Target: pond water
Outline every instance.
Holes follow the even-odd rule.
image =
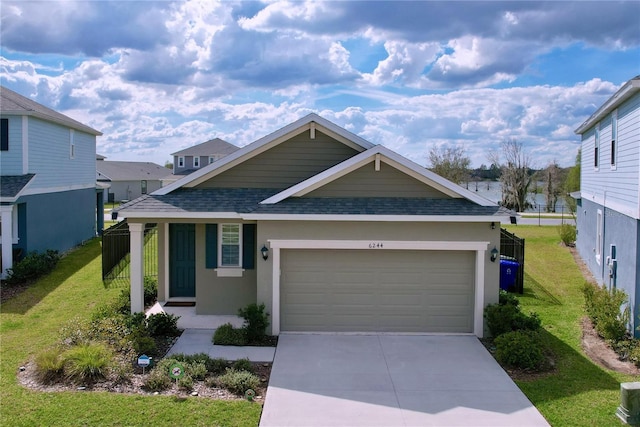
[[[470,182],[460,185],[470,191],[476,192],[480,195],[496,203],[500,202],[502,195],[501,183],[494,181],[482,181],[478,182]],[[546,202],[544,194],[539,194],[530,193],[529,200],[534,206],[526,210],[528,212],[546,212]],[[569,211],[564,200],[561,196],[556,205],[556,212]],[[543,187],[544,183],[539,181],[536,186]]]

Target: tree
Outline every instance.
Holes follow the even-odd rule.
[[[530,172],[531,161],[529,156],[525,151],[522,143],[520,143],[515,139],[510,139],[501,142],[501,151],[491,153],[489,157],[493,164],[498,165],[501,171],[500,180],[502,187],[502,198],[501,205],[518,212],[522,212],[531,205],[528,200],[529,188],[532,181],[532,176]]]
[[[543,171],[544,188],[544,192],[546,203],[546,212],[556,212],[556,205],[559,197],[562,193],[563,189],[563,173],[554,159]]]
[[[465,151],[463,147],[434,147],[429,151],[430,170],[439,175],[457,184],[460,184],[468,180],[470,175],[469,170],[469,166],[471,162],[470,158],[466,156]]]
[[[581,151],[579,148],[575,161],[575,165],[569,171],[564,183],[564,196],[566,205],[570,208],[571,213],[575,214],[577,207],[576,199],[575,199],[569,195],[572,192],[580,191],[581,158]]]
[[[173,163],[169,161],[166,161],[164,165],[165,168],[169,169],[173,169]]]

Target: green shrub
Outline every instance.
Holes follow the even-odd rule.
[[[68,346],[75,346],[89,343],[92,339],[91,327],[90,323],[78,317],[75,317],[64,323],[59,332],[60,339],[63,345]]]
[[[222,325],[216,329],[213,338],[213,343],[216,345],[223,345],[242,346],[247,344],[246,333],[245,329],[235,329],[231,323],[227,323]]]
[[[133,339],[133,348],[137,355],[144,354],[150,356],[156,356],[158,352],[156,341],[152,337],[141,335],[135,335]]]
[[[268,320],[269,314],[265,312],[265,304],[258,305],[254,303],[252,303],[243,308],[238,311],[239,315],[244,318],[245,322],[244,327],[246,338],[249,343],[253,343],[262,341],[266,335],[266,328],[270,325]]]
[[[232,368],[228,368],[225,373],[216,379],[216,384],[220,387],[224,388],[237,395],[242,395],[249,389],[255,390],[260,384],[260,379],[255,375],[246,371],[239,371]]]
[[[519,306],[511,304],[490,304],[485,309],[485,317],[487,325],[491,335],[495,338],[505,333],[517,330],[536,330],[540,328],[541,324],[539,317],[535,313],[528,315],[521,312]]]
[[[71,348],[62,355],[65,359],[64,371],[65,375],[72,381],[82,383],[89,382],[106,377],[108,370],[112,363],[113,357],[107,347],[101,344],[87,344]]]
[[[635,366],[640,367],[640,345],[637,345],[637,340],[633,340],[636,344],[632,346],[629,350],[628,356],[628,360],[629,360],[635,364]]]
[[[186,374],[185,375],[178,379],[177,382],[178,388],[183,390],[190,391],[193,389],[194,382],[193,378],[190,375]]]
[[[39,380],[45,383],[50,383],[60,379],[63,373],[65,360],[64,360],[61,349],[57,347],[48,348],[37,354],[35,358],[36,374]]]
[[[624,339],[627,335],[627,326],[629,322],[629,308],[627,304],[628,300],[626,293],[623,291],[615,288],[610,291],[605,287],[596,286],[586,282],[583,288],[583,293],[585,297],[585,309],[595,328],[599,335],[606,340],[617,341]]]
[[[559,226],[558,226],[557,230],[562,242],[567,246],[573,246],[575,243],[577,234],[575,225],[565,223]]]
[[[128,351],[132,349],[131,334],[131,330],[127,327],[125,315],[115,315],[114,316],[95,320],[91,322],[89,330],[93,341],[100,341],[110,346],[115,350],[120,352],[124,351]]]
[[[189,363],[185,365],[186,374],[195,380],[204,380],[207,375],[208,371],[205,362],[194,361]]]
[[[519,305],[519,301],[516,295],[514,295],[514,294],[501,289],[499,292],[499,300],[498,304],[501,305],[508,305],[506,304],[512,305],[518,307]]]
[[[543,365],[545,359],[544,352],[544,347],[539,333],[535,331],[528,331],[520,330],[505,333],[497,337],[494,342],[496,347],[495,356],[498,361],[510,367],[533,370],[539,370]]]
[[[133,370],[133,366],[130,362],[130,358],[125,360],[116,360],[111,368],[110,376],[116,384],[122,384],[131,382],[131,378],[134,373]]]
[[[171,387],[172,381],[169,375],[168,368],[167,370],[161,369],[159,366],[155,368],[148,374],[143,383],[143,388],[150,391],[161,391]]]
[[[208,372],[213,373],[211,374],[218,375],[224,373],[227,368],[229,367],[229,363],[226,359],[222,358],[215,358],[209,360],[206,365]]]
[[[254,371],[252,362],[247,358],[242,358],[244,359],[239,359],[234,362],[233,361],[232,368],[239,371],[245,371],[253,373]]]
[[[123,315],[125,316],[125,323],[128,328],[134,333],[140,333],[147,334],[147,318],[145,313],[141,312],[135,312],[137,313]]]
[[[28,254],[21,260],[14,264],[12,268],[7,269],[7,274],[6,283],[10,285],[22,284],[36,279],[52,271],[55,267],[60,259],[59,251],[53,250],[48,250],[44,253],[32,252]]]
[[[156,313],[158,314],[153,314],[147,317],[147,329],[150,335],[155,337],[158,336],[178,336],[180,332],[177,326],[179,316],[165,313]]]
[[[157,278],[148,276],[144,276],[144,305],[147,307],[152,306],[157,300]]]
[[[224,368],[221,369],[216,367],[216,361],[221,359],[212,359],[207,353],[199,353],[191,355],[187,355],[179,353],[171,355],[172,358],[183,363],[185,366],[186,373],[192,376],[196,380],[203,380],[209,372],[214,373],[220,373],[224,371]],[[226,360],[222,359],[220,360],[224,360],[225,369],[227,365]]]

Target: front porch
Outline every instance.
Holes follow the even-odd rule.
[[[235,315],[197,315],[195,306],[186,307],[170,306],[165,306],[165,302],[156,302],[153,306],[146,311],[147,316],[153,314],[164,313],[179,316],[177,327],[186,331],[188,329],[201,329],[214,330],[223,324],[230,323],[235,327],[241,328],[244,323],[244,319]]]

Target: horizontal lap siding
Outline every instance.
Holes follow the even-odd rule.
[[[316,138],[312,140],[309,136],[309,132],[304,132],[242,163],[198,186],[198,188],[217,187],[248,188],[287,188],[337,164],[355,155],[357,151],[317,131]]]
[[[3,175],[23,175],[23,166],[22,135],[22,116],[7,116],[3,115],[0,117],[8,119],[9,147],[9,151],[0,151],[0,169]]]
[[[282,300],[282,329],[286,331],[336,331],[447,332],[472,332],[473,313],[474,255],[470,252],[400,251],[303,251],[283,251]]]

